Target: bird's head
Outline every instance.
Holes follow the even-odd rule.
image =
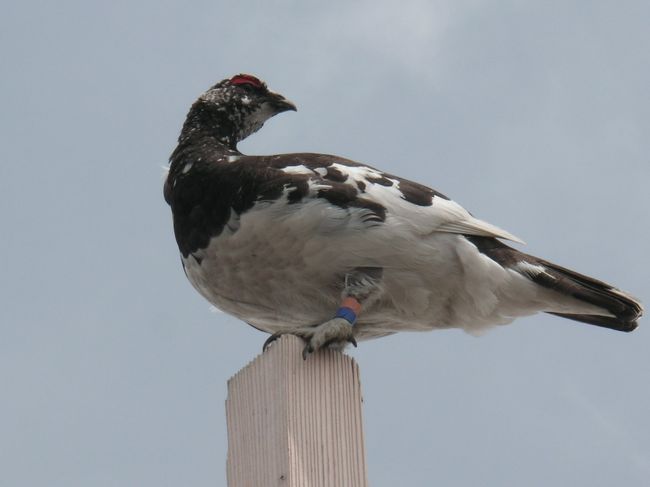
[[[277,114],[290,110],[296,111],[296,106],[280,94],[270,91],[264,82],[249,74],[239,74],[221,81],[203,93],[190,109],[183,131],[188,133],[198,131],[211,133],[232,148],[240,141],[261,128],[266,120]]]

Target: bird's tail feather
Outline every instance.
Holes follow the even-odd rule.
[[[549,262],[538,259],[537,260],[546,270],[538,275],[531,278],[537,284],[570,296],[581,301],[595,306],[608,312],[609,316],[599,314],[565,313],[549,312],[552,314],[577,321],[625,332],[633,331],[637,326],[637,321],[643,313],[643,308],[640,302],[634,298],[608,284],[593,278],[578,273]]]
[[[589,311],[576,309],[576,313],[570,310],[546,309],[542,311],[569,319],[615,330],[627,332],[633,331],[637,326],[637,321],[643,313],[643,307],[638,300],[608,284],[544,260],[518,251],[493,238],[481,237],[467,237],[480,251],[505,268],[513,269],[531,280],[540,286],[572,299],[578,303],[588,305]]]

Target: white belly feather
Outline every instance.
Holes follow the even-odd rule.
[[[292,205],[279,203],[258,205],[241,216],[241,220],[232,225],[210,241],[209,246],[183,259],[187,276],[196,289],[215,306],[263,330],[270,332],[287,331],[299,326],[318,324],[332,317],[339,303],[345,273],[356,267],[383,267],[382,296],[367,309],[363,309],[358,322],[358,338],[363,339],[398,331],[458,327],[477,334],[489,326],[508,323],[515,318],[544,309],[549,300],[549,292],[515,271],[506,269],[482,254],[461,235],[437,232],[426,234],[410,231],[405,221],[389,216],[384,224],[369,228],[360,220],[365,210],[338,208],[318,199]]]

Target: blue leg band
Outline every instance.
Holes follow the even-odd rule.
[[[344,319],[350,323],[352,326],[356,322],[357,316],[355,312],[351,309],[346,307],[340,307],[337,311],[335,317]]]

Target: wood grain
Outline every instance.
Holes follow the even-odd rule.
[[[228,450],[227,471],[228,487],[367,487],[367,480],[361,405],[362,401],[358,366],[352,358],[339,352],[327,350],[312,355],[304,362],[301,356],[303,341],[293,336],[283,336],[229,380],[226,406],[228,430]]]

